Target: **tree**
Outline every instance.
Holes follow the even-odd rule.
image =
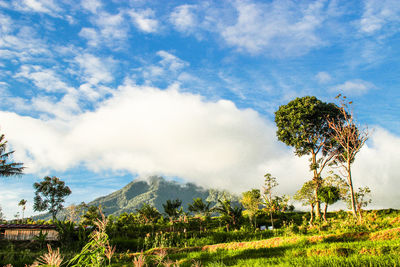
[[[333,204],[340,200],[340,191],[338,187],[332,186],[325,186],[319,188],[318,193],[319,198],[325,205],[323,216],[324,220],[327,221],[326,215],[328,207],[328,205],[332,205]]]
[[[367,206],[368,204],[372,202],[371,198],[370,197],[371,189],[370,191],[369,187],[360,187],[354,196],[357,207],[358,214],[360,222],[361,220],[362,222],[362,208]]]
[[[102,214],[103,214],[101,210],[101,205],[97,206],[99,207],[93,205],[89,206],[85,205],[87,208],[87,210],[82,217],[81,225],[87,225],[94,226],[98,221],[102,219]]]
[[[332,117],[328,119],[328,125],[333,131],[331,134],[332,137],[339,146],[334,156],[334,163],[340,166],[344,171],[344,175],[347,179],[347,181],[350,191],[351,207],[354,217],[356,217],[357,213],[354,189],[353,188],[353,182],[351,170],[351,165],[354,161],[356,156],[369,137],[369,133],[367,128],[361,129],[357,126],[352,109],[350,109],[351,101],[347,103],[346,97],[340,94],[335,98],[340,98],[340,115],[345,119],[337,121]]]
[[[314,187],[315,183],[311,180],[312,181],[305,182],[300,190],[297,191],[293,198],[294,199],[302,203],[303,207],[304,206],[310,205],[311,208],[310,213],[311,215],[309,223],[311,226],[314,220],[314,209],[316,201],[314,193],[315,192]]]
[[[4,134],[0,135],[0,176],[4,177],[17,176],[22,175],[24,170],[23,163],[20,163],[10,162],[9,161],[11,158],[14,151],[11,151],[7,152],[7,142],[5,139],[5,137]]]
[[[0,205],[0,222],[4,220],[4,215],[2,211],[2,207]]]
[[[335,143],[332,134],[333,130],[329,127],[327,117],[332,118],[335,122],[342,120],[342,115],[339,109],[335,104],[322,102],[313,96],[305,96],[307,97],[297,98],[286,105],[282,105],[275,113],[275,121],[278,129],[277,134],[278,139],[287,145],[295,148],[295,154],[298,156],[310,155],[310,169],[313,173],[314,190],[316,209],[315,211],[318,219],[321,215],[320,210],[320,204],[318,196],[318,190],[322,183],[321,174],[325,167],[333,157],[332,151],[335,150]]]
[[[228,232],[230,224],[231,226],[232,224],[234,228],[238,228],[239,222],[242,217],[242,213],[243,207],[241,206],[234,206],[234,208],[231,204],[231,201],[227,199],[222,200],[218,199],[218,204],[212,209],[215,211],[221,214],[224,221],[226,221],[227,225],[226,224]]]
[[[27,200],[23,199],[19,202],[18,206],[21,206],[22,208],[22,221],[24,221],[24,212],[26,208],[26,206]]]
[[[171,220],[173,220],[177,218],[182,212],[183,211],[181,206],[182,202],[181,200],[177,199],[175,200],[167,200],[165,204],[162,204],[165,212]]]
[[[152,206],[147,203],[144,203],[140,209],[136,209],[137,212],[139,216],[140,221],[145,224],[152,223],[156,222],[161,216],[161,215],[156,208]]]
[[[188,210],[191,212],[199,214],[202,216],[208,216],[210,212],[210,210],[211,202],[208,202],[204,203],[202,198],[196,198],[192,200],[194,201],[193,202],[188,204]]]
[[[64,198],[71,194],[71,189],[67,186],[65,186],[65,182],[54,176],[52,177],[47,176],[39,183],[35,182],[33,186],[36,191],[34,201],[34,211],[43,211],[48,210],[52,215],[53,220],[55,220],[57,213],[63,208]]]
[[[268,173],[264,175],[265,179],[265,186],[261,189],[263,189],[262,195],[266,209],[270,214],[271,224],[272,228],[274,228],[273,219],[273,212],[274,212],[276,208],[275,207],[274,200],[272,196],[272,189],[278,185],[278,181],[277,183],[275,176],[274,178],[270,173]]]
[[[245,209],[246,209],[249,216],[250,222],[256,229],[256,215],[260,205],[261,205],[261,194],[259,189],[252,189],[252,190],[244,192],[242,197],[241,202]]]

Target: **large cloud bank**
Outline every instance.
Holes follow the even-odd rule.
[[[2,130],[16,151],[15,157],[28,166],[27,172],[42,173],[53,170],[63,171],[83,164],[92,171],[113,170],[123,170],[143,176],[153,174],[182,177],[184,180],[208,187],[226,188],[239,193],[251,188],[259,188],[263,182],[263,176],[267,171],[277,177],[280,184],[278,189],[279,193],[293,194],[303,182],[311,178],[306,158],[296,158],[290,150],[276,140],[275,125],[251,109],[239,110],[232,102],[224,100],[210,102],[197,95],[179,92],[179,88],[172,87],[166,90],[149,87],[130,85],[120,86],[112,97],[99,105],[94,111],[88,111],[72,117],[68,120],[52,119],[47,120],[25,117],[9,112],[0,112]],[[399,194],[396,188],[398,172],[400,174],[400,138],[378,127],[369,142],[362,150],[354,165],[354,182],[356,186],[369,186],[373,189],[375,205],[385,207],[399,207]]]

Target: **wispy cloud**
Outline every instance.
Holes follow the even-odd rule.
[[[314,77],[317,79],[318,83],[323,84],[329,83],[332,79],[331,75],[329,73],[325,72],[320,72]]]
[[[379,1],[373,0],[366,0],[364,3],[364,11],[362,17],[359,22],[360,27],[360,31],[367,34],[373,34],[382,30],[383,28],[388,27],[390,32],[391,31],[399,32],[400,14],[400,6],[397,0],[383,0]]]
[[[342,92],[349,95],[359,95],[367,93],[368,91],[372,89],[376,89],[376,86],[372,83],[364,80],[358,79],[353,79],[355,80],[350,80],[338,85],[332,87],[331,90],[332,91],[338,92]]]
[[[159,24],[155,17],[155,12],[151,9],[145,9],[143,10],[132,10],[128,11],[129,16],[130,15],[135,26],[140,30],[147,33],[152,33],[157,31],[159,26]]]

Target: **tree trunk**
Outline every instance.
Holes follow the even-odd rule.
[[[271,210],[270,212],[271,224],[273,230],[274,228],[273,219],[272,212]]]
[[[309,204],[311,205],[311,209],[310,213],[311,215],[309,223],[311,227],[312,226],[314,219],[314,204]]]
[[[357,218],[357,212],[355,200],[354,191],[352,182],[351,169],[351,164],[350,159],[347,159],[347,165],[348,181],[350,189],[351,195],[351,199],[352,211],[354,218]]]
[[[324,221],[327,222],[326,214],[327,214],[328,203],[325,203],[325,206],[323,216]]]
[[[314,167],[313,168],[313,173],[314,175],[313,180],[315,184],[315,195],[316,207],[315,211],[316,219],[318,219],[321,217],[321,213],[320,202],[318,198],[319,181],[318,180],[318,172],[316,166],[317,162],[316,161],[316,155],[313,151],[312,156],[312,163]]]

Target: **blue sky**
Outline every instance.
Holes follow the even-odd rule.
[[[279,193],[293,194],[310,176],[306,158],[296,158],[291,149],[278,142],[275,137],[274,110],[296,97],[314,95],[324,101],[333,102],[339,92],[354,101],[354,111],[359,122],[373,130],[370,140],[360,153],[354,167],[356,186],[369,185],[373,190],[375,207],[399,207],[399,193],[394,189],[400,168],[396,165],[400,159],[400,92],[400,4],[397,0],[362,1],[177,1],[23,0],[19,1],[0,1],[0,126],[15,154],[15,160],[24,162],[27,167],[24,177],[0,180],[0,204],[9,219],[18,211],[17,202],[23,198],[28,200],[28,214],[32,214],[33,184],[45,175],[58,176],[71,186],[73,193],[68,199],[68,204],[91,200],[121,187],[134,178],[157,174],[239,192],[262,185],[264,173],[270,172],[279,179]]]

